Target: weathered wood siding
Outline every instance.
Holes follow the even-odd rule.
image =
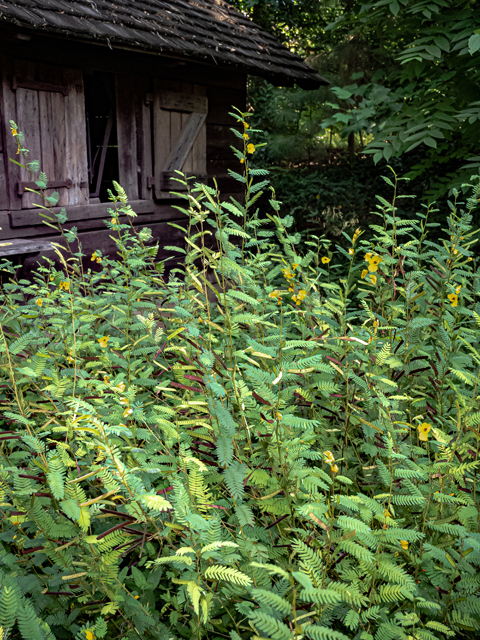
[[[69,187],[55,188],[60,194],[60,205],[66,207],[69,219],[64,228],[78,227],[85,254],[100,248],[107,253],[115,249],[102,222],[108,215],[109,204],[89,201],[83,73],[96,70],[114,74],[118,144],[118,179],[127,192],[138,217],[134,221],[135,226],[149,226],[161,247],[178,241],[178,233],[165,221],[183,219],[173,205],[180,203],[168,192],[179,188],[170,176],[175,168],[207,178],[210,185],[216,177],[223,196],[241,197],[241,186],[228,176],[227,168],[239,169],[230,147],[239,143],[229,128],[238,125],[228,113],[234,105],[244,110],[246,99],[246,74],[152,55],[57,39],[40,34],[28,42],[2,41],[0,29],[0,240],[12,238],[31,238],[58,239],[42,221],[37,209],[33,208],[35,197],[25,191],[19,195],[19,184],[31,180],[7,159],[16,156],[16,147],[8,126],[8,120],[15,120],[26,135],[26,146],[31,149],[31,158],[39,159],[49,180],[59,183],[70,181]],[[23,79],[24,86],[11,86],[15,77]]]
[[[28,160],[38,160],[49,181],[56,183],[55,189],[60,195],[59,204],[63,206],[84,204],[88,202],[86,138],[83,80],[82,71],[23,59],[1,56],[0,62],[2,71],[2,92],[5,146],[9,158],[16,158],[16,142],[10,132],[9,121],[15,121],[26,134],[26,145],[29,150]],[[33,208],[36,197],[27,190],[32,178],[28,171],[7,160],[4,173],[9,211]]]

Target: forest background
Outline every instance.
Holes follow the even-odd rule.
[[[186,224],[184,246],[166,247],[181,257],[176,264],[158,261],[151,230],[133,224],[135,214],[122,187],[114,182],[106,227],[117,245],[117,256],[84,253],[65,210],[55,213],[59,194],[45,195],[49,177],[27,154],[29,132],[10,122],[22,168],[35,174],[44,219],[63,235],[56,262],[47,259],[24,280],[7,260],[0,267],[18,278],[1,282],[0,311],[0,640],[477,640],[480,629],[480,504],[476,481],[480,466],[480,279],[477,244],[480,191],[476,145],[479,119],[477,3],[437,2],[302,3],[241,7],[318,67],[331,84],[315,92],[273,88],[260,81],[250,81],[250,112],[232,114],[240,147],[232,150],[245,200],[222,199],[214,188],[196,183],[181,193]],[[268,166],[282,206],[270,189]],[[421,207],[437,196],[439,207]]]
[[[412,179],[406,189],[427,203],[437,201],[439,220],[445,218],[447,195],[464,183],[477,171],[480,158],[478,148],[480,128],[479,74],[480,62],[480,3],[469,0],[382,0],[375,2],[352,0],[233,0],[232,4],[251,15],[254,21],[272,33],[293,51],[306,58],[331,85],[313,91],[291,88],[276,88],[259,78],[251,78],[249,85],[249,102],[255,113],[255,125],[264,131],[264,141],[269,144],[256,156],[258,166],[270,166],[278,197],[294,216],[297,230],[320,229],[332,238],[360,223],[368,225],[376,194],[386,195],[387,186],[380,177],[388,172],[385,165],[390,164],[398,174]],[[407,218],[415,217],[415,200],[404,200],[402,215]]]

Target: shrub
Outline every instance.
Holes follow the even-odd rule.
[[[479,463],[480,285],[473,252],[472,213],[480,196],[477,179],[465,207],[454,199],[441,243],[429,240],[429,209],[408,222],[397,218],[394,175],[391,204],[381,197],[370,242],[357,230],[345,248],[327,253],[311,242],[305,255],[297,254],[298,236],[289,233],[292,217],[282,217],[273,193],[265,217],[256,208],[257,198],[268,186],[265,171],[249,168],[252,147],[236,154],[244,165],[245,202],[221,202],[216,190],[196,183],[184,196],[188,223],[181,263],[165,280],[153,259],[149,230],[135,231],[126,195],[117,184],[107,227],[115,234],[119,258],[92,256],[96,270],[82,267],[82,254],[58,249],[60,263],[37,268],[32,280],[4,284],[0,350],[1,402],[7,428],[1,436],[0,626],[13,637],[31,639],[158,638],[362,640],[474,638],[480,626],[480,534],[476,476]]]

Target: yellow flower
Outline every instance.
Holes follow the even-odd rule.
[[[40,298],[39,298],[34,302],[40,307],[44,306],[43,305],[43,300]]]
[[[124,392],[126,388],[126,386],[124,382],[120,382],[120,383],[116,385],[116,389],[120,391],[120,392]]]
[[[335,460],[333,453],[330,451],[328,450],[323,452],[326,457],[327,464],[328,463],[333,463]]]
[[[133,412],[133,410],[129,407],[127,407],[124,412],[123,415],[124,418],[126,418],[132,414]]]
[[[328,264],[331,260],[329,257],[325,256],[321,258],[321,262],[324,264]]]
[[[240,160],[240,164],[241,162],[243,164],[245,161],[246,160],[242,157]]]
[[[119,399],[119,401],[121,405],[129,405],[129,402],[127,398],[123,397]]]
[[[243,138],[246,140],[250,139],[249,138],[248,132],[247,134],[246,131],[243,135]]]
[[[13,128],[11,130],[13,138],[14,136],[15,138],[18,134],[18,133],[17,129]]]
[[[374,285],[375,284],[377,283],[377,276],[373,274],[370,274],[370,279]]]
[[[110,377],[105,375],[103,378],[103,383],[106,385],[110,384]]]
[[[61,281],[59,285],[60,290],[61,289],[64,289],[65,291],[69,291],[70,287],[70,285],[69,281]]]
[[[455,294],[459,295],[460,291],[462,287],[462,285],[458,285],[455,289]]]
[[[103,336],[103,337],[98,339],[98,341],[100,345],[102,348],[106,348],[108,343],[108,340],[111,338],[108,336]]]
[[[362,232],[360,228],[357,228],[355,231],[352,241],[352,245],[354,245],[356,241],[361,234]]]
[[[363,279],[368,273],[368,269],[364,269],[361,274],[361,278]]]
[[[249,124],[248,123],[244,121],[243,124],[246,129],[250,128],[249,127]]]
[[[333,464],[331,467],[331,471],[334,473],[338,473],[339,469],[338,465],[337,464]]]
[[[305,290],[300,290],[298,294],[293,295],[291,299],[298,305],[300,305],[304,298],[306,297],[307,293]],[[293,291],[294,289],[292,288],[291,290]]]
[[[54,275],[50,275],[49,279],[51,280],[49,281],[53,281],[55,279]]]
[[[385,509],[383,513],[384,518],[391,518],[392,516],[389,510],[387,509]],[[388,524],[385,522],[383,526],[383,529],[388,529]]]
[[[457,307],[458,305],[458,295],[454,293],[450,293],[452,294],[448,294],[447,298],[450,300],[452,308],[453,307]]]
[[[293,263],[292,265],[292,269],[295,270],[300,266],[296,263]]]
[[[269,293],[269,298],[274,299],[278,297],[279,296],[279,292],[276,290],[273,291]]]
[[[428,435],[432,428],[431,424],[425,422],[420,425],[417,428],[419,435],[419,439],[422,441],[428,441]]]
[[[86,638],[86,640],[95,640],[95,636],[92,632],[91,630],[85,630]]]
[[[408,550],[409,546],[409,542],[404,540],[400,540],[400,542],[402,549],[407,550]]]
[[[98,256],[97,257],[97,253],[95,252],[94,252],[91,257],[91,261],[96,261]]]
[[[368,266],[368,271],[372,272],[376,272],[378,270],[378,266],[383,260],[381,257],[370,252],[365,255],[365,261],[369,263]]]
[[[354,254],[354,249],[352,248],[351,247],[348,251],[349,255],[353,256]]]
[[[249,154],[253,154],[255,151],[255,146],[251,143],[247,145],[247,151]]]
[[[101,257],[97,257],[97,260],[96,260],[98,264],[101,264],[102,263],[102,259]]]
[[[112,225],[116,225],[118,224],[118,220],[116,218],[112,218],[111,223]]]
[[[295,278],[295,274],[293,273],[288,269],[283,269],[281,270],[287,280],[291,280]]]

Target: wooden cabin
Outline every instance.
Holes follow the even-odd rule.
[[[30,255],[30,264],[50,247],[49,240],[58,239],[42,221],[35,204],[40,199],[28,191],[33,179],[8,158],[16,158],[16,145],[8,123],[13,119],[24,133],[31,160],[38,159],[49,180],[47,193],[59,192],[58,212],[65,206],[68,218],[65,228],[77,227],[85,254],[100,248],[104,253],[113,253],[115,246],[102,222],[108,215],[107,190],[117,179],[127,192],[139,226],[149,226],[160,246],[176,243],[175,230],[165,222],[181,218],[174,205],[179,203],[169,192],[180,189],[172,177],[177,169],[212,183],[215,176],[223,195],[238,195],[238,184],[228,176],[227,168],[237,168],[230,146],[238,143],[229,128],[236,125],[229,113],[232,105],[245,109],[247,73],[260,76],[277,85],[298,85],[309,90],[326,83],[312,68],[223,0],[1,0],[0,11],[0,255]]]

